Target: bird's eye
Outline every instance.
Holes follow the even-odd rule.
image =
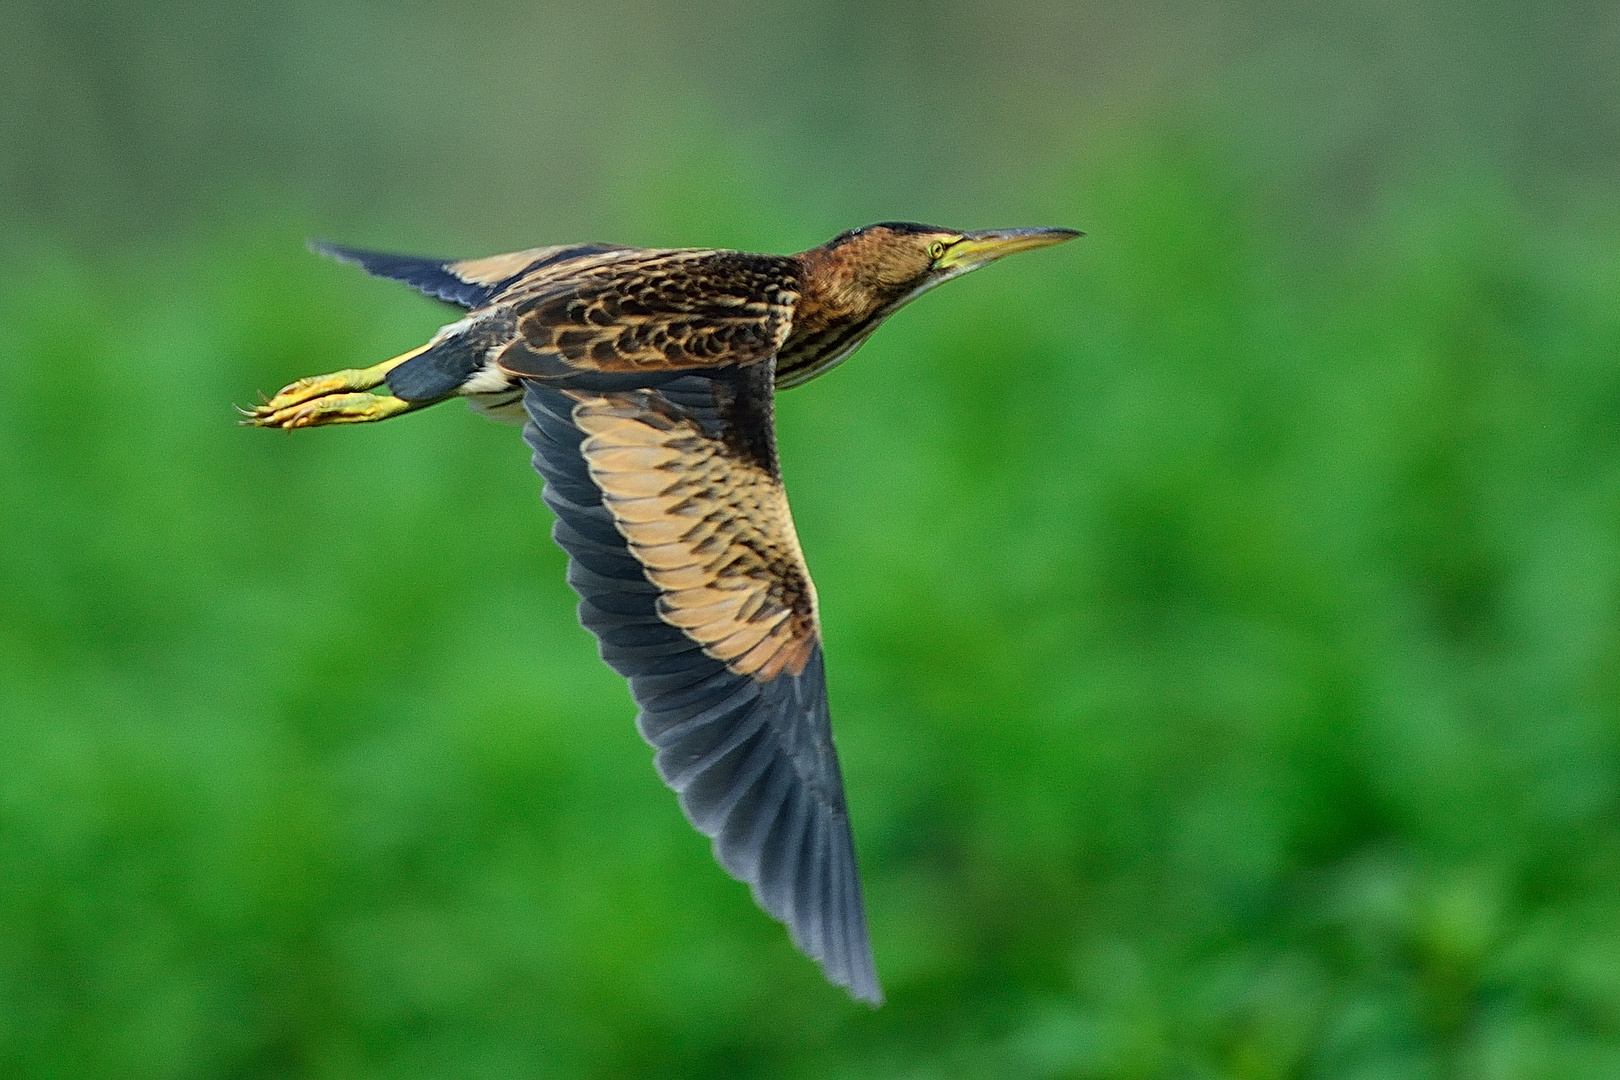
[[[928,254],[931,259],[937,260],[941,258],[945,251],[946,245],[941,241],[936,240],[929,245],[928,249]]]

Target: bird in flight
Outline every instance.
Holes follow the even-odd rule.
[[[287,429],[382,420],[459,396],[490,416],[522,423],[555,520],[553,537],[569,556],[568,581],[580,597],[579,621],[597,637],[603,660],[629,681],[641,734],[656,749],[655,766],[728,873],[748,884],[759,906],[785,924],[794,944],[859,1001],[881,1004],[843,787],[830,726],[816,593],[800,549],[779,471],[774,434],[774,392],[807,383],[847,358],[896,310],[936,286],[1013,253],[1068,241],[1080,233],[1059,227],[964,232],[892,221],[856,229],[801,254],[782,256],[710,249],[641,249],[601,244],[547,247],[455,261],[383,254],[320,243],[314,249],[469,310],[424,345],[380,364],[297,380],[244,414],[246,425]]]

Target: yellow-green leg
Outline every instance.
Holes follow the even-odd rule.
[[[392,396],[365,392],[384,383],[388,371],[426,350],[426,345],[364,369],[347,369],[325,375],[302,378],[286,386],[273,397],[250,409],[240,409],[246,425],[286,429],[342,423],[357,423],[378,421],[421,407],[428,402],[410,402]]]
[[[358,423],[380,421],[423,406],[430,403],[406,401],[393,396],[358,392],[346,394],[329,394],[271,412],[244,411],[245,418],[242,423],[254,426],[287,429],[345,423]]]

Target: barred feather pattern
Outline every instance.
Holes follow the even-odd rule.
[[[531,292],[519,286],[501,298],[516,317],[519,336],[498,358],[502,369],[516,376],[547,378],[575,371],[628,372],[743,366],[769,361],[790,332],[798,290],[795,262],[791,258],[726,251],[682,250],[651,252],[620,260]]]

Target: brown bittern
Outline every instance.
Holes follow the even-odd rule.
[[[656,750],[656,767],[727,872],[749,884],[759,906],[786,925],[794,943],[859,1000],[881,1002],[828,710],[816,595],[798,543],[778,467],[774,433],[774,391],[801,385],[846,359],[890,314],[929,289],[1012,253],[1063,242],[1080,234],[1058,227],[960,232],[909,223],[884,223],[851,231],[798,256],[701,249],[651,250],[599,244],[548,247],[461,261],[394,256],[317,243],[316,249],[471,310],[420,347],[379,365],[298,380],[246,414],[246,423],[286,429],[384,419],[459,395],[483,412],[522,423],[579,599],[579,619],[598,639],[602,658],[629,681],[641,733]]]

